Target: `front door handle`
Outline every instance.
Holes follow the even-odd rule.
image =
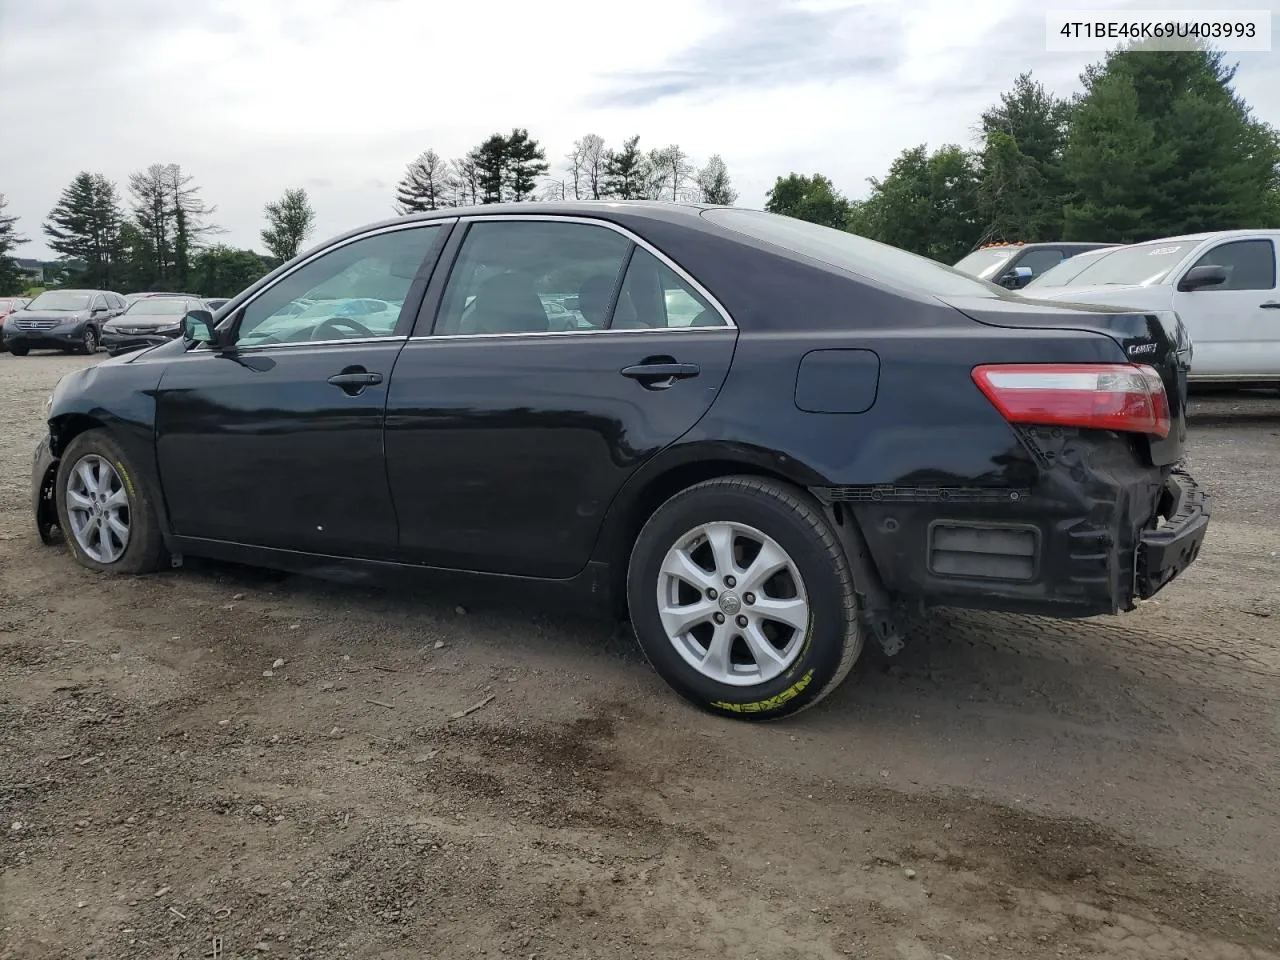
[[[1269,301],[1261,304],[1260,307],[1264,309],[1280,309],[1280,301]]]
[[[700,372],[699,364],[692,363],[682,363],[662,358],[643,362],[625,367],[620,372],[623,376],[637,380],[645,387],[651,389],[664,389],[672,385],[677,380],[686,379],[698,376]]]
[[[361,367],[350,367],[327,379],[327,383],[340,387],[345,392],[353,396],[360,394],[365,387],[380,384],[383,380],[382,373],[370,372]]]

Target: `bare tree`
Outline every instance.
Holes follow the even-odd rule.
[[[574,142],[573,149],[567,156],[569,177],[566,186],[571,186],[573,199],[600,199],[604,193],[605,167],[608,156],[605,141],[599,135],[591,133]]]
[[[476,163],[475,150],[462,157],[451,160],[447,181],[447,188],[451,196],[453,206],[466,206],[478,204],[480,195],[479,173]]]
[[[647,199],[678,201],[688,197],[688,188],[693,169],[688,156],[676,143],[664,147],[650,150],[647,157],[648,174],[646,195]]]

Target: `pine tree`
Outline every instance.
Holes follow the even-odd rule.
[[[504,198],[504,192],[508,179],[508,140],[501,134],[493,134],[484,141],[467,156],[474,163],[480,204],[501,203]]]
[[[1084,72],[1085,92],[1076,105],[1064,155],[1064,170],[1076,197],[1066,211],[1068,238],[1125,242],[1202,231],[1266,226],[1274,223],[1275,211],[1271,198],[1280,180],[1280,142],[1274,129],[1253,117],[1249,107],[1232,89],[1235,68],[1226,64],[1222,53],[1205,49],[1154,52],[1135,45],[1113,53]]]
[[[405,215],[439,209],[441,207],[454,205],[449,198],[449,171],[439,155],[432,149],[427,149],[407,166],[405,175],[397,186],[396,211],[401,215]]]
[[[517,202],[529,199],[534,195],[538,179],[546,174],[548,167],[543,149],[536,140],[530,138],[527,129],[516,127],[506,139],[505,153],[506,157],[505,179],[506,195],[510,200]]]
[[[120,229],[122,218],[115,186],[102,175],[83,171],[76,175],[62,193],[43,226],[50,248],[67,258],[85,264],[83,273],[77,280],[93,287],[112,288],[119,278]]]
[[[277,262],[286,262],[297,256],[303,244],[313,231],[316,215],[305,188],[286,189],[280,201],[266,204],[264,210],[268,225],[261,233],[262,241]]]
[[[695,178],[698,197],[702,203],[722,205],[732,205],[737,199],[737,192],[733,189],[725,163],[719,154],[714,154],[698,172]]]
[[[647,186],[646,159],[638,147],[639,135],[626,139],[621,150],[608,152],[603,165],[605,196],[621,199],[644,199]]]
[[[12,250],[19,245],[26,242],[26,238],[18,234],[16,227],[18,217],[6,213],[7,201],[4,195],[0,193],[0,295],[10,295],[20,292],[22,288],[22,277],[11,255]]]

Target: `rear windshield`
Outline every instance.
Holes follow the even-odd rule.
[[[1195,246],[1197,241],[1156,241],[1121,248],[1102,258],[1093,260],[1069,282],[1067,286],[1120,285],[1146,285],[1160,282]]]
[[[968,255],[954,265],[955,269],[970,275],[988,279],[1012,259],[1018,248],[1001,248],[978,250]]]
[[[136,301],[128,308],[127,312],[130,316],[147,315],[183,315],[189,310],[188,301],[181,299],[157,297],[151,297]]]
[[[1067,286],[1079,274],[1102,258],[1116,252],[1116,248],[1105,248],[1097,251],[1089,251],[1067,258],[1030,281],[1023,290],[1034,288]]]
[[[703,217],[735,232],[772,244],[852,273],[910,290],[938,296],[990,296],[1002,294],[1001,288],[925,257],[848,232],[781,215],[738,208],[715,208],[702,211]]]

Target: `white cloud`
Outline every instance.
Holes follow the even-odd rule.
[[[19,254],[45,257],[40,224],[66,184],[81,168],[103,172],[125,189],[128,173],[154,162],[178,162],[195,177],[231,244],[258,247],[263,205],[290,186],[307,186],[319,214],[317,239],[390,214],[393,188],[407,162],[427,146],[456,157],[492,132],[526,126],[557,165],[575,138],[594,130],[614,144],[638,132],[645,147],[677,142],[698,161],[721,153],[746,205],[760,206],[775,177],[793,170],[826,173],[855,197],[905,146],[970,141],[978,113],[1027,68],[1058,93],[1070,93],[1089,58],[1044,53],[1043,5],[1034,0],[995,0],[979,6],[946,0],[648,0],[624,16],[597,0],[553,0],[549,3],[443,4],[420,0],[209,0],[189,5],[163,0],[0,0],[0,186],[30,243]],[[1237,86],[1264,119],[1280,123],[1280,92],[1274,56],[1242,58]]]

